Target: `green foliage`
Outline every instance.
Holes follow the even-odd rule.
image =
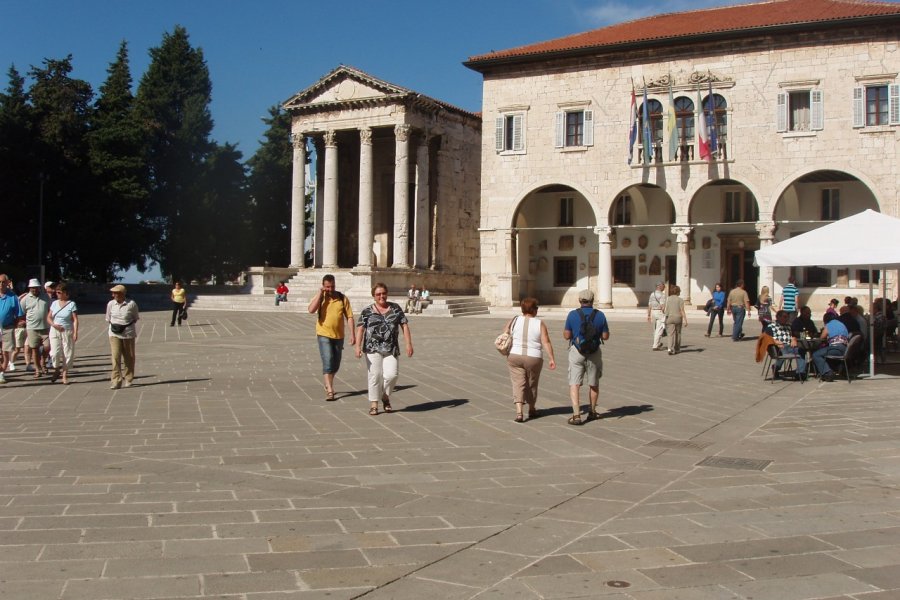
[[[0,93],[0,193],[5,211],[4,224],[4,234],[0,236],[0,263],[24,265],[35,263],[37,255],[37,244],[35,238],[38,217],[36,209],[32,210],[32,205],[38,195],[37,175],[34,171],[35,154],[32,111],[25,88],[25,80],[14,67],[10,67],[8,74],[9,83],[4,93]]]

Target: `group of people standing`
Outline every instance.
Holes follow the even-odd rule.
[[[29,280],[26,293],[15,295],[13,283],[6,274],[0,274],[0,349],[0,384],[7,383],[6,374],[16,371],[16,360],[20,353],[24,353],[25,372],[33,372],[33,380],[49,374],[51,382],[55,382],[61,378],[64,385],[69,383],[68,375],[74,356],[74,349],[78,336],[78,319],[77,306],[70,298],[68,286],[64,283],[56,284],[48,281],[43,286],[36,277]]]
[[[669,355],[678,354],[681,350],[682,329],[688,326],[687,316],[684,301],[680,296],[681,290],[679,286],[672,285],[667,296],[665,291],[666,285],[660,281],[649,297],[648,304],[647,320],[653,325],[653,335],[651,351],[663,350],[662,337],[668,337],[667,350]]]

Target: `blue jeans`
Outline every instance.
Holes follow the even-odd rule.
[[[323,374],[335,374],[340,369],[344,339],[335,339],[322,336],[317,336],[318,346],[323,366]]]
[[[806,362],[805,353],[802,349],[792,348],[785,348],[781,350],[781,355],[787,357],[794,357],[796,361],[796,370],[799,375],[805,373]],[[776,360],[776,369],[780,370],[784,361],[780,360]]]
[[[824,375],[832,371],[825,357],[828,356],[841,356],[846,352],[847,346],[843,344],[837,344],[821,348],[813,353],[812,359],[820,376]]]
[[[734,321],[732,333],[732,337],[733,341],[738,341],[742,336],[742,332],[743,324],[746,313],[745,307],[732,306],[731,310]]]

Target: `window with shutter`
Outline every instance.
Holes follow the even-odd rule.
[[[584,119],[583,121],[584,125],[583,142],[584,146],[593,146],[594,131],[593,118],[593,110],[584,110]]]
[[[889,102],[890,124],[895,125],[900,124],[900,85],[896,84],[892,84],[888,86],[889,88]]]
[[[524,116],[520,114],[512,116],[512,128],[513,132],[512,139],[512,150],[518,152],[524,151],[524,137],[523,120]]]
[[[811,111],[810,128],[813,130],[820,130],[824,129],[824,113],[823,92],[820,90],[814,90],[810,92]]]
[[[853,91],[852,113],[853,125],[854,128],[860,128],[865,126],[864,87],[856,87]]]
[[[495,152],[502,152],[505,148],[505,117],[501,116],[496,118],[495,123]]]
[[[565,131],[565,113],[561,111],[556,113],[555,136],[555,147],[560,148],[564,147]]]
[[[776,117],[777,129],[778,132],[785,132],[787,129],[787,95],[784,93],[778,93],[777,98],[777,108],[776,106],[777,113]]]
[[[524,120],[525,116],[522,112],[513,114],[507,114],[496,118],[495,123],[495,150],[499,153],[524,153],[525,149],[524,128]]]

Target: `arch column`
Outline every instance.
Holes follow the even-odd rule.
[[[393,268],[409,268],[409,161],[409,145],[410,125],[401,124],[395,126],[395,165],[394,188],[394,220],[393,243]]]
[[[677,284],[681,289],[680,297],[687,303],[691,301],[690,294],[690,280],[691,276],[690,261],[690,249],[689,245],[690,237],[693,228],[688,226],[676,226],[671,228],[671,232],[676,236],[677,252],[676,275]]]
[[[368,127],[360,128],[360,163],[359,186],[359,234],[357,268],[368,269],[372,267],[372,257],[374,237],[373,212],[374,203],[373,184],[372,137],[372,129]]]
[[[598,257],[598,303],[601,308],[610,308],[613,306],[612,299],[612,263],[611,238],[612,228],[607,226],[598,226],[593,229],[594,233],[598,235],[599,240]]]
[[[759,236],[761,250],[771,246],[774,242],[774,236],[777,226],[775,222],[770,221],[768,222],[756,222],[755,227]],[[770,293],[774,296],[774,267],[759,267],[759,274],[760,286],[768,286]]]
[[[325,134],[325,157],[324,166],[325,174],[323,222],[323,243],[322,268],[337,268],[338,214],[338,149],[335,130],[327,130]]]
[[[306,141],[306,136],[302,133],[290,134],[293,148],[292,169],[291,209],[290,232],[290,266],[296,268],[302,268],[306,265],[304,259],[305,241],[305,186],[306,180],[305,173],[307,156]]]

